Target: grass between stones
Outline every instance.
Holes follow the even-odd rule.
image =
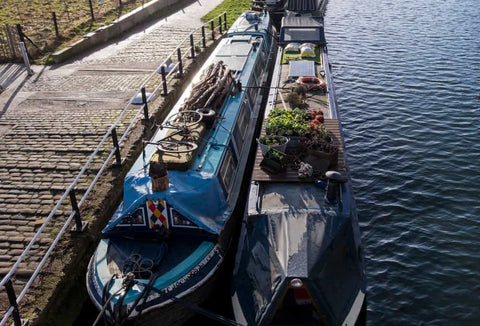
[[[92,18],[88,0],[2,0],[0,8],[0,35],[3,39],[6,23],[16,31],[16,24],[20,24],[23,32],[35,45],[33,45],[27,38],[26,43],[30,56],[38,61],[44,61],[49,54],[80,38],[87,33],[93,31],[102,26],[107,25],[124,14],[129,12],[145,3],[149,0],[91,0],[94,20]],[[53,19],[53,12],[56,16],[59,35],[56,35]]]
[[[91,0],[93,9],[94,21],[92,19],[88,0],[1,0],[0,13],[0,38],[4,39],[4,27],[6,23],[14,30],[16,24],[20,24],[23,32],[32,42],[27,39],[26,43],[30,56],[34,59],[34,63],[50,63],[50,54],[61,49],[82,37],[86,34],[110,23],[121,16],[150,1],[146,0]],[[201,19],[206,22],[226,11],[229,24],[233,23],[240,14],[249,9],[252,4],[252,0],[225,0]],[[53,11],[56,16],[59,35],[56,36],[53,20]]]
[[[227,13],[227,21],[230,26],[238,17],[241,14],[247,10],[252,6],[252,0],[224,0],[223,2],[207,14],[202,17],[202,21],[208,21],[213,18],[219,15],[226,10]]]

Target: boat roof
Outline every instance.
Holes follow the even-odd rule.
[[[299,278],[304,282],[315,301],[322,305],[322,311],[329,311],[329,324],[337,325],[345,317],[347,304],[359,288],[358,277],[361,273],[358,261],[356,257],[354,239],[348,216],[334,212],[330,208],[298,209],[291,206],[287,209],[271,210],[247,218],[247,226],[243,230],[245,236],[238,249],[241,254],[237,257],[235,293],[242,303],[243,313],[249,324],[265,324],[274,313],[278,302],[285,293],[292,279]],[[301,192],[302,199],[307,206],[319,199],[318,192],[311,188],[311,193]],[[269,191],[281,191],[282,186],[277,184],[278,188]],[[305,187],[298,183],[297,187]],[[296,189],[302,192],[306,189]],[[330,282],[335,278],[337,282]]]
[[[124,216],[133,212],[148,200],[165,200],[181,214],[206,231],[218,234],[232,210],[216,174],[230,140],[233,128],[238,114],[239,108],[246,94],[246,88],[235,96],[228,96],[219,112],[222,117],[207,138],[202,140],[202,144],[190,168],[184,171],[169,170],[170,186],[165,192],[152,192],[151,179],[148,174],[148,163],[157,150],[156,145],[150,144],[146,145],[144,150],[145,155],[138,158],[127,175],[124,182],[124,200],[103,232],[108,232],[121,222]],[[169,114],[166,119],[177,113],[191,93],[193,85],[199,82],[202,72],[212,63],[223,61],[237,73],[236,78],[244,85],[248,85],[255,62],[261,51],[253,51],[253,42],[257,40],[257,36],[265,36],[269,27],[269,16],[267,12],[247,18],[246,14],[241,14],[244,18],[237,21],[194,78]],[[163,138],[169,130],[159,128],[150,142],[156,142]],[[238,51],[231,51],[232,46]],[[257,41],[265,41],[266,37]]]
[[[342,133],[337,116],[334,94],[325,46],[321,46],[320,59],[313,57],[315,75],[327,81],[327,91],[307,90],[307,102],[310,109],[321,110],[326,118],[324,123],[334,144],[338,146],[338,162],[334,169],[340,172],[348,181],[339,185],[339,201],[334,203],[327,201],[324,174],[321,181],[315,178],[299,178],[295,159],[291,167],[288,162],[286,171],[275,174],[268,173],[261,168],[263,156],[258,148],[251,184],[245,224],[242,230],[235,267],[234,297],[241,305],[242,314],[248,324],[264,325],[269,323],[293,278],[300,278],[317,304],[325,314],[329,325],[340,325],[345,318],[355,295],[362,284],[360,280],[362,273],[357,254],[359,232],[353,225],[354,205],[344,160]],[[270,91],[265,117],[276,108],[287,108],[286,100],[297,79],[290,76],[292,60],[308,60],[297,57],[286,57],[284,51],[279,51]],[[298,16],[290,15],[283,18],[280,42],[285,41],[287,36],[299,36],[288,41],[304,41],[316,39],[315,43],[325,44],[322,19],[308,15]],[[266,135],[265,118],[261,133]]]

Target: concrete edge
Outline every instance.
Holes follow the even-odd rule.
[[[52,54],[52,58],[55,63],[61,63],[74,56],[117,37],[123,33],[138,25],[142,24],[158,14],[162,10],[169,8],[176,8],[181,9],[194,2],[196,0],[154,0],[124,15],[109,25],[100,27],[100,28],[83,36],[83,38],[63,49]]]

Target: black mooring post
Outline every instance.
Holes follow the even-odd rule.
[[[17,32],[19,36],[20,40],[24,45],[25,43],[25,50],[28,58],[29,56],[30,58],[27,47],[26,46],[25,39],[25,35],[24,35],[20,24],[16,24]]]
[[[205,30],[205,26],[203,26],[201,27],[202,35],[202,44],[203,48],[206,48],[206,41]]]
[[[52,17],[54,25],[56,37],[58,38],[59,36],[58,26],[56,14],[55,12],[52,12]]]
[[[194,58],[195,56],[195,48],[194,44],[193,33],[191,33],[190,36],[190,41],[191,57]]]
[[[210,23],[211,31],[212,40],[215,40],[215,31],[214,27],[214,23],[213,19]]]
[[[70,201],[71,201],[72,209],[75,214],[74,213],[75,223],[75,228],[72,230],[75,232],[82,232],[83,230],[83,226],[77,201],[76,198],[75,190],[76,189],[72,188],[69,193]]]
[[[167,83],[166,78],[165,67],[163,64],[161,67],[161,72],[163,88],[163,95],[168,95]]]
[[[149,118],[148,106],[147,102],[146,93],[145,87],[142,87],[141,90],[143,106],[144,106],[144,114],[145,120],[148,120]]]
[[[93,9],[92,0],[89,0],[89,4],[91,16],[92,21],[94,21],[95,20],[94,13]]]
[[[16,24],[17,31],[20,39],[20,43],[21,42],[25,43],[25,40],[24,35],[22,31],[21,25],[20,24]]]
[[[227,31],[228,26],[227,23],[227,12],[224,12],[223,17],[224,15],[224,29],[226,33]]]
[[[14,308],[12,314],[15,326],[22,326],[22,324],[18,307],[16,296],[11,279],[9,279],[5,285],[4,284],[6,290],[10,305]]]
[[[121,158],[120,151],[118,143],[116,128],[113,128],[111,134],[114,148],[115,148],[116,165],[121,166],[122,163]]]
[[[179,72],[180,75],[183,75],[183,65],[182,60],[181,49],[179,48],[177,48],[177,52]]]
[[[220,34],[223,34],[222,27],[222,16],[217,17],[219,18],[219,30]]]

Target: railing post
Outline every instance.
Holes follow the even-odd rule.
[[[163,64],[161,67],[161,72],[163,88],[163,95],[168,95],[167,83],[166,78],[165,67]]]
[[[20,42],[19,44],[20,46],[21,52],[25,67],[29,76],[33,75],[34,73],[32,69],[31,68],[30,63],[28,57],[28,53],[24,42]]]
[[[146,92],[145,87],[142,87],[141,90],[143,106],[144,106],[144,117],[147,122],[149,119],[148,105],[147,103]]]
[[[16,296],[11,279],[9,279],[5,285],[5,287],[9,301],[10,304],[13,308],[13,312],[12,312],[14,323],[15,326],[22,326],[22,324],[18,307]]]
[[[205,31],[205,27],[203,26],[201,27],[202,35],[202,44],[203,48],[206,48],[206,40]]]
[[[116,165],[121,166],[122,163],[121,158],[119,146],[117,136],[116,128],[112,128],[111,134],[113,143],[113,145],[115,149]]]
[[[56,14],[55,12],[52,12],[52,17],[54,25],[56,37],[58,38],[59,36],[58,26]]]
[[[94,15],[93,7],[92,2],[92,0],[89,0],[89,3],[91,18],[93,22],[95,20]]]
[[[179,72],[180,76],[183,75],[183,65],[182,60],[181,49],[179,48],[177,48],[177,52]]]
[[[217,17],[219,18],[219,30],[220,34],[223,34],[222,27],[222,16]]]
[[[17,31],[20,39],[20,43],[21,42],[25,43],[24,35],[20,24],[16,24]]]
[[[215,38],[215,31],[214,26],[214,22],[213,20],[210,22],[211,32],[212,39],[214,42]]]
[[[86,225],[81,219],[80,212],[76,198],[75,190],[76,189],[72,188],[69,193],[70,201],[71,201],[72,209],[74,213],[75,225],[71,230],[71,232],[78,233],[80,233],[84,231]]]
[[[228,28],[227,21],[227,12],[224,12],[223,17],[224,15],[224,29],[226,33]]]
[[[194,44],[193,33],[191,33],[190,36],[190,41],[191,57],[194,58],[195,58],[195,48]]]

